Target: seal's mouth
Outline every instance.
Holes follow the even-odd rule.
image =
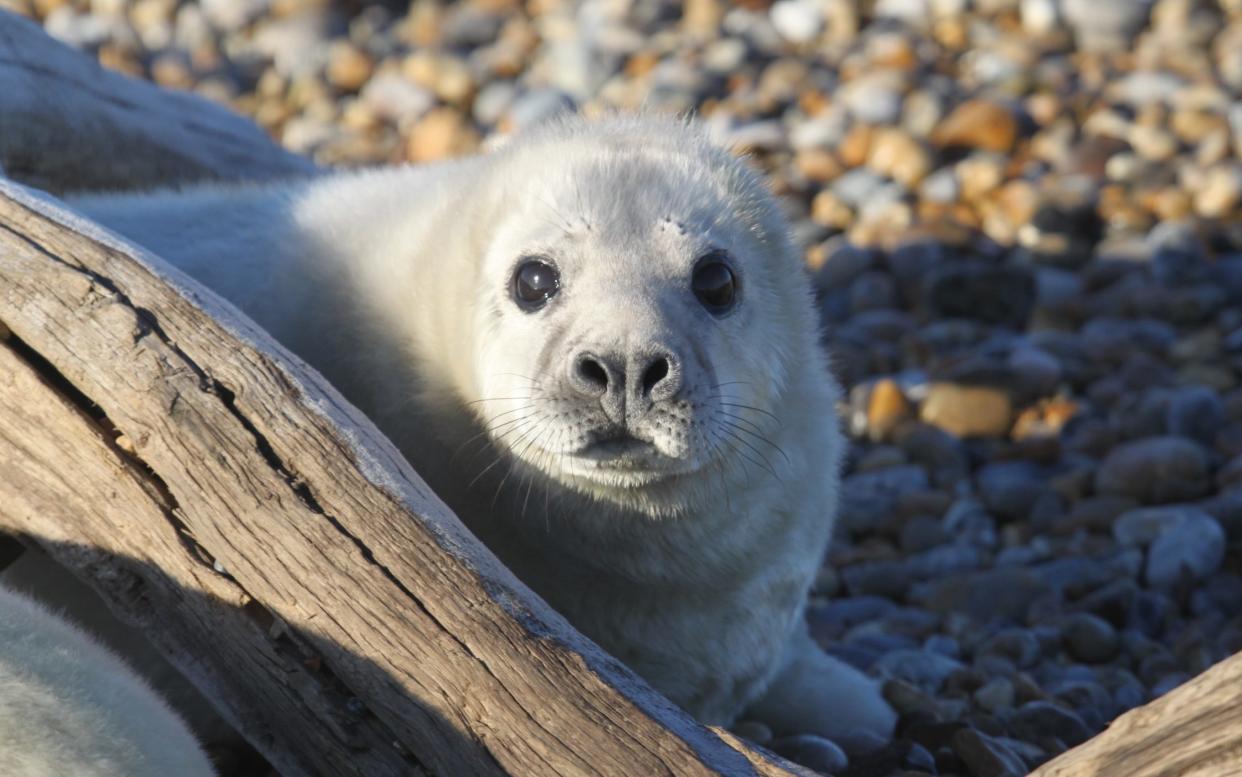
[[[625,431],[618,431],[599,435],[586,446],[573,454],[577,458],[594,463],[597,467],[611,469],[642,470],[651,469],[662,460],[666,459],[654,443],[639,438]]]

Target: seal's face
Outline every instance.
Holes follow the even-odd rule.
[[[482,270],[489,300],[475,323],[487,331],[475,356],[478,397],[475,408],[493,442],[525,465],[595,496],[633,502],[633,491],[716,466],[744,465],[770,470],[779,464],[776,408],[789,367],[779,332],[790,331],[789,319],[805,305],[782,225],[767,195],[739,163],[715,151],[693,154],[638,148],[570,149],[565,159],[534,172],[521,190],[528,195],[503,214]]]

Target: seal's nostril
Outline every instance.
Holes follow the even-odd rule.
[[[657,384],[666,377],[667,377],[670,371],[670,366],[668,360],[663,357],[659,357],[652,362],[643,373],[642,378],[642,392],[644,396],[649,395]]]
[[[593,356],[585,355],[579,358],[577,364],[577,371],[578,375],[586,385],[606,391],[609,382],[607,370]]]

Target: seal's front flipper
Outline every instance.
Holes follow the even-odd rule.
[[[850,666],[824,653],[810,637],[804,625],[799,625],[786,648],[785,665],[761,698],[750,706],[744,717],[761,721],[767,724],[777,736],[800,734],[815,734],[832,740],[848,751],[856,751],[874,743],[877,736],[883,741],[891,738],[896,722],[896,714],[883,698],[878,682]]]

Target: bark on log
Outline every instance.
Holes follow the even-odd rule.
[[[317,376],[226,304],[172,269],[10,183],[0,183],[0,320],[9,332],[0,353],[0,529],[21,533],[88,578],[120,612],[140,621],[159,646],[285,775],[789,774],[779,763],[700,726],[580,635],[517,580],[463,528],[379,433]]]
[[[1223,777],[1242,774],[1242,654],[1237,654],[1156,700],[1119,716],[1104,732],[1037,769],[1030,777]]]
[[[0,9],[0,168],[14,179],[48,191],[149,188],[206,179],[257,180],[311,174],[316,165],[277,146],[256,125],[194,94],[168,91],[102,68],[89,58],[50,38],[36,23]]]

